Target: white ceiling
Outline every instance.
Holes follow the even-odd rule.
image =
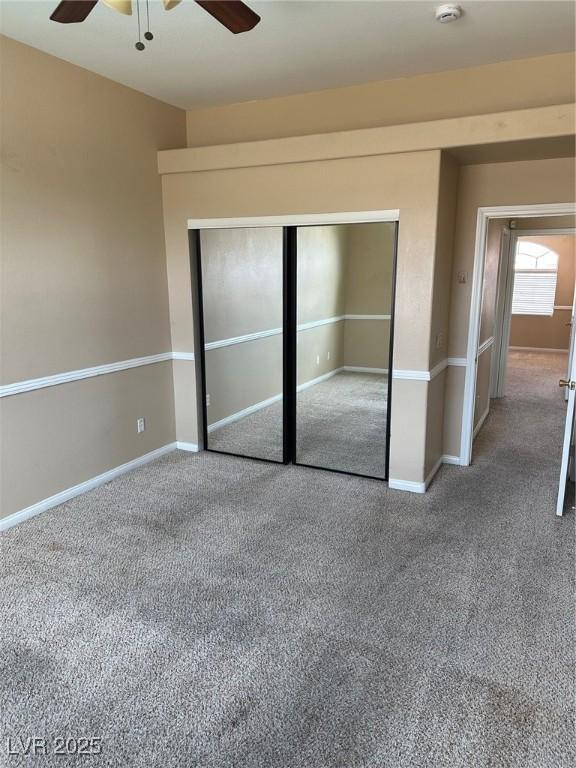
[[[48,20],[58,0],[0,0],[0,30],[6,35],[177,106],[190,108],[277,96],[560,52],[574,49],[575,5],[569,0],[461,0],[465,15],[457,22],[441,25],[434,20],[435,3],[416,0],[304,0],[248,2],[263,19],[253,31],[238,35],[231,34],[192,0],[188,0],[166,13],[158,0],[150,0],[151,29],[156,37],[142,53],[134,49],[137,33],[136,16],[122,16],[100,2],[83,24],[61,25]]]

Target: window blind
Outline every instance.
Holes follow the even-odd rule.
[[[515,271],[512,304],[512,314],[525,315],[540,315],[551,316],[554,310],[557,276],[557,271],[552,271],[529,270],[531,271]]]

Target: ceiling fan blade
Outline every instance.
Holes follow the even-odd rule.
[[[236,34],[248,31],[252,29],[258,24],[261,19],[258,15],[240,0],[195,0],[199,5],[233,33]]]
[[[127,15],[132,15],[132,0],[102,0],[105,4],[114,10],[122,14]]]
[[[58,5],[51,15],[50,19],[57,22],[66,24],[71,23],[79,23],[84,21],[96,5],[98,0],[63,0]]]

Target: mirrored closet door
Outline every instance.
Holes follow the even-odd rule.
[[[363,223],[359,224],[299,227],[297,231],[297,352],[296,463],[382,479],[387,475],[389,374],[396,239],[396,223]]]
[[[397,222],[194,230],[191,245],[197,285],[196,310],[199,339],[204,445],[208,450],[278,462],[291,463],[380,479],[387,478],[388,464],[390,393]]]
[[[206,428],[205,447],[211,450],[279,462],[283,462],[283,228],[265,228],[243,229],[207,229],[200,232],[199,251],[204,352],[205,408]]]

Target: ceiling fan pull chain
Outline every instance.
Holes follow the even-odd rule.
[[[150,30],[149,4],[149,0],[146,0],[146,6],[147,26],[147,30],[144,35],[145,39],[149,41],[153,40],[155,38],[154,37]]]
[[[145,46],[141,39],[141,33],[140,10],[140,0],[136,0],[137,17],[138,31],[138,41],[135,45],[135,48],[140,51],[144,50]]]

